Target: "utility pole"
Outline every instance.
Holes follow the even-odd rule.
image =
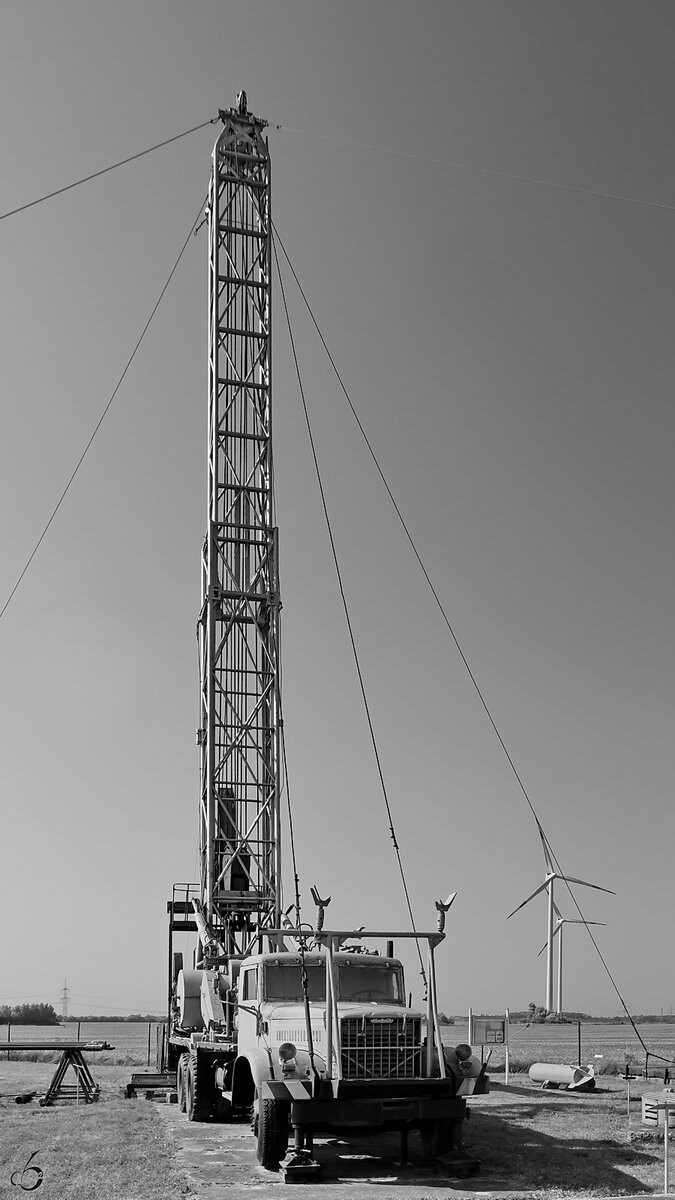
[[[63,1020],[67,1020],[69,1015],[69,1006],[70,994],[67,983],[67,979],[64,979],[64,983],[61,995],[61,1013]]]

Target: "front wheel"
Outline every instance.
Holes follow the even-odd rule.
[[[266,1170],[277,1171],[281,1160],[285,1156],[288,1144],[289,1132],[290,1105],[288,1101],[259,1098],[257,1120],[257,1159]]]

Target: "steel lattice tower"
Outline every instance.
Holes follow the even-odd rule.
[[[69,1006],[70,994],[67,983],[67,979],[64,979],[64,985],[61,994],[62,1017],[64,1020],[68,1018],[69,1014]]]
[[[277,539],[273,513],[270,367],[271,345],[271,272],[270,162],[264,122],[248,112],[243,92],[237,109],[220,112],[224,127],[214,147],[208,206],[209,278],[208,524],[202,560],[202,606],[198,624],[202,718],[198,738],[201,748],[200,846],[201,900],[209,923],[229,954],[250,948],[257,927],[280,923],[279,597]]]

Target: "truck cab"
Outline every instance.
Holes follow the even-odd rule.
[[[228,1098],[236,1109],[249,1101],[260,1162],[275,1170],[286,1152],[291,1126],[295,1131],[296,1146],[311,1148],[315,1132],[330,1130],[419,1129],[428,1155],[459,1148],[459,1136],[465,1113],[464,1095],[474,1090],[483,1073],[470,1051],[461,1060],[451,1048],[441,1064],[437,1048],[429,1045],[427,1017],[406,1005],[403,966],[398,959],[373,953],[345,950],[329,955],[318,948],[304,953],[286,952],[252,955],[241,964],[237,984],[236,1055]]]
[[[277,954],[255,955],[243,963],[239,974],[237,1016],[237,1053],[259,1064],[260,1078],[327,1078],[327,1046],[329,1038],[325,955],[317,952],[304,954],[286,952]],[[365,953],[341,952],[334,956],[342,1049],[341,1074],[346,1077],[369,1078],[381,1074],[398,1077],[420,1073],[416,1055],[421,1054],[421,1014],[405,1007],[403,968],[398,960]],[[312,1052],[311,1057],[307,1013],[311,1030]],[[306,1003],[303,973],[306,980]]]

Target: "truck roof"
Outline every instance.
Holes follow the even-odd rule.
[[[363,953],[359,951],[338,951],[333,956],[336,965],[348,964],[358,966],[392,968],[401,967],[401,962],[396,958],[389,958],[373,953]],[[254,964],[265,963],[270,963],[278,965],[302,965],[303,960],[299,951],[286,951],[280,952],[272,951],[261,954],[253,954],[242,960],[241,967]],[[306,966],[325,965],[325,952],[320,950],[305,951],[304,960]]]

